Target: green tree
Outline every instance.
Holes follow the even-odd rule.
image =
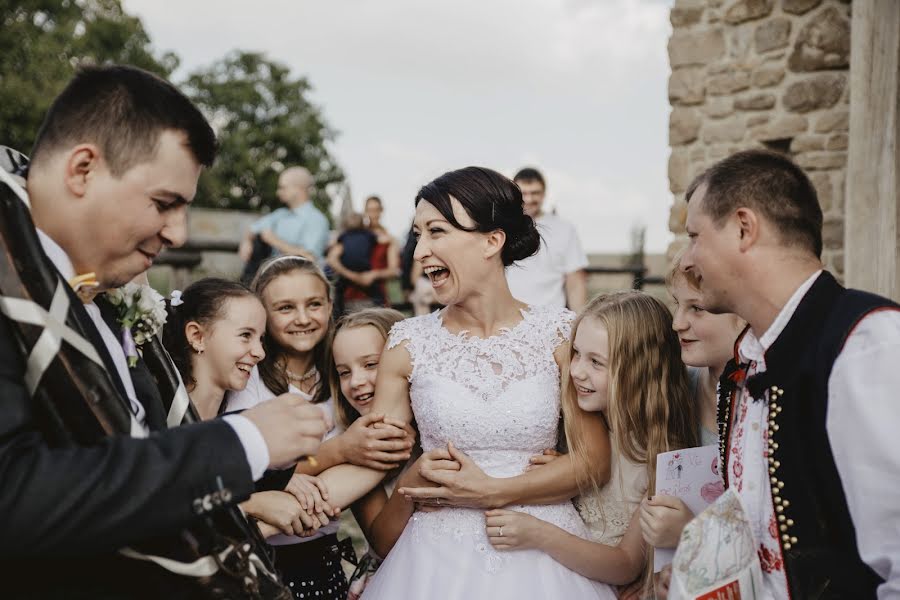
[[[328,215],[331,201],[325,190],[327,185],[343,181],[344,174],[329,153],[325,144],[334,138],[335,132],[326,123],[319,109],[305,98],[311,87],[304,77],[293,78],[288,67],[266,58],[263,54],[237,51],[208,67],[192,73],[184,84],[185,92],[204,110],[217,132],[220,148],[215,165],[201,176],[196,202],[200,206],[242,209],[278,208],[279,202],[275,195],[278,175],[284,167],[299,165],[307,168],[315,178],[314,203]]]
[[[52,100],[71,78],[77,66],[82,64],[127,63],[167,76],[178,66],[178,59],[173,53],[155,56],[148,36],[139,19],[125,13],[119,0],[0,0],[0,125],[0,143],[29,153],[42,120]]]

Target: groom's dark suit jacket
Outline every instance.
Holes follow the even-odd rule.
[[[247,498],[254,488],[245,453],[232,427],[220,420],[166,430],[166,416],[153,378],[141,361],[131,371],[135,391],[146,412],[147,423],[152,432],[146,440],[116,435],[90,447],[50,447],[47,442],[51,428],[46,417],[35,407],[24,386],[25,361],[16,347],[7,318],[0,314],[0,598],[169,598],[190,597],[185,581],[146,563],[120,557],[114,553],[121,547],[167,535],[175,535],[194,518],[195,501],[219,489],[219,480],[237,502]],[[77,297],[70,293],[70,298],[118,390],[122,401],[127,403],[124,388],[102,339]],[[116,328],[108,307],[100,306],[106,320]]]

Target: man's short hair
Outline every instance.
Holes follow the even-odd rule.
[[[138,163],[148,160],[154,155],[161,133],[166,130],[182,131],[186,136],[188,146],[198,163],[205,166],[212,166],[216,151],[215,134],[199,109],[170,83],[152,73],[130,66],[110,65],[81,68],[51,106],[38,133],[32,152],[32,163],[37,164],[46,155],[66,145],[82,143],[94,143],[100,147],[111,172],[117,177]]]
[[[513,179],[514,182],[539,182],[543,188],[546,189],[545,181],[543,175],[536,169],[531,167],[527,167],[519,170]]]
[[[718,162],[694,179],[688,187],[685,200],[690,201],[691,197],[700,186],[705,185],[706,191],[703,200],[704,210],[717,225],[741,207],[747,207],[759,213],[774,224],[786,244],[801,246],[808,249],[817,256],[821,258],[823,217],[815,188],[802,170],[784,155],[764,150],[750,150],[737,153]]]

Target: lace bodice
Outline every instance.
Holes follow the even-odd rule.
[[[404,343],[414,365],[410,377],[410,397],[424,451],[445,447],[449,441],[472,458],[487,474],[496,477],[511,477],[523,473],[530,457],[556,445],[560,413],[560,373],[553,355],[555,349],[568,338],[573,313],[564,309],[531,307],[523,312],[523,321],[495,336],[483,339],[449,332],[442,324],[440,312],[405,320],[394,326],[389,337],[389,348]],[[414,535],[451,536],[457,539],[473,537],[477,551],[484,555],[488,570],[500,569],[504,561],[503,554],[495,551],[486,540],[484,511],[469,509],[445,509],[429,513],[416,513],[410,524]],[[588,535],[572,503],[554,505],[509,507],[513,510],[521,510],[553,523],[577,535]]]
[[[647,491],[648,479],[645,465],[635,463],[616,453],[614,448],[611,463],[611,473],[610,480],[599,492],[583,495],[576,500],[576,505],[581,516],[588,528],[594,541],[613,546],[617,545],[624,535],[634,513]]]
[[[572,313],[561,309],[532,307],[523,311],[523,320],[513,327],[487,339],[468,336],[466,332],[455,335],[443,327],[439,311],[428,315],[408,319],[395,325],[389,337],[389,347],[405,342],[413,364],[410,380],[410,396],[424,451],[446,446],[449,441],[468,454],[490,475],[504,477],[520,474],[531,456],[556,445],[559,416],[559,371],[552,352],[569,336]]]

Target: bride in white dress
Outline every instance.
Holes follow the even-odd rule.
[[[557,358],[562,357],[573,314],[562,309],[530,308],[510,296],[503,268],[536,252],[541,241],[532,220],[523,213],[521,195],[514,183],[490,170],[472,167],[448,173],[422,188],[418,195],[414,229],[419,238],[415,256],[430,278],[436,296],[446,309],[396,324],[380,361],[374,411],[417,422],[426,461],[420,471],[433,482],[423,482],[423,488],[402,488],[388,504],[401,505],[411,520],[364,593],[363,599],[427,598],[513,600],[545,598],[587,599],[616,597],[610,588],[575,573],[541,552],[533,550],[506,552],[494,549],[486,539],[484,510],[504,506],[531,513],[581,537],[589,535],[570,499],[578,494],[575,465],[568,456],[540,469],[525,472],[530,456],[557,444],[560,414],[560,371]],[[340,498],[378,480],[378,475],[344,464],[324,475],[332,498]],[[610,445],[602,421],[584,412],[581,429],[592,451],[592,466],[608,478]],[[403,494],[441,509],[417,513]]]

